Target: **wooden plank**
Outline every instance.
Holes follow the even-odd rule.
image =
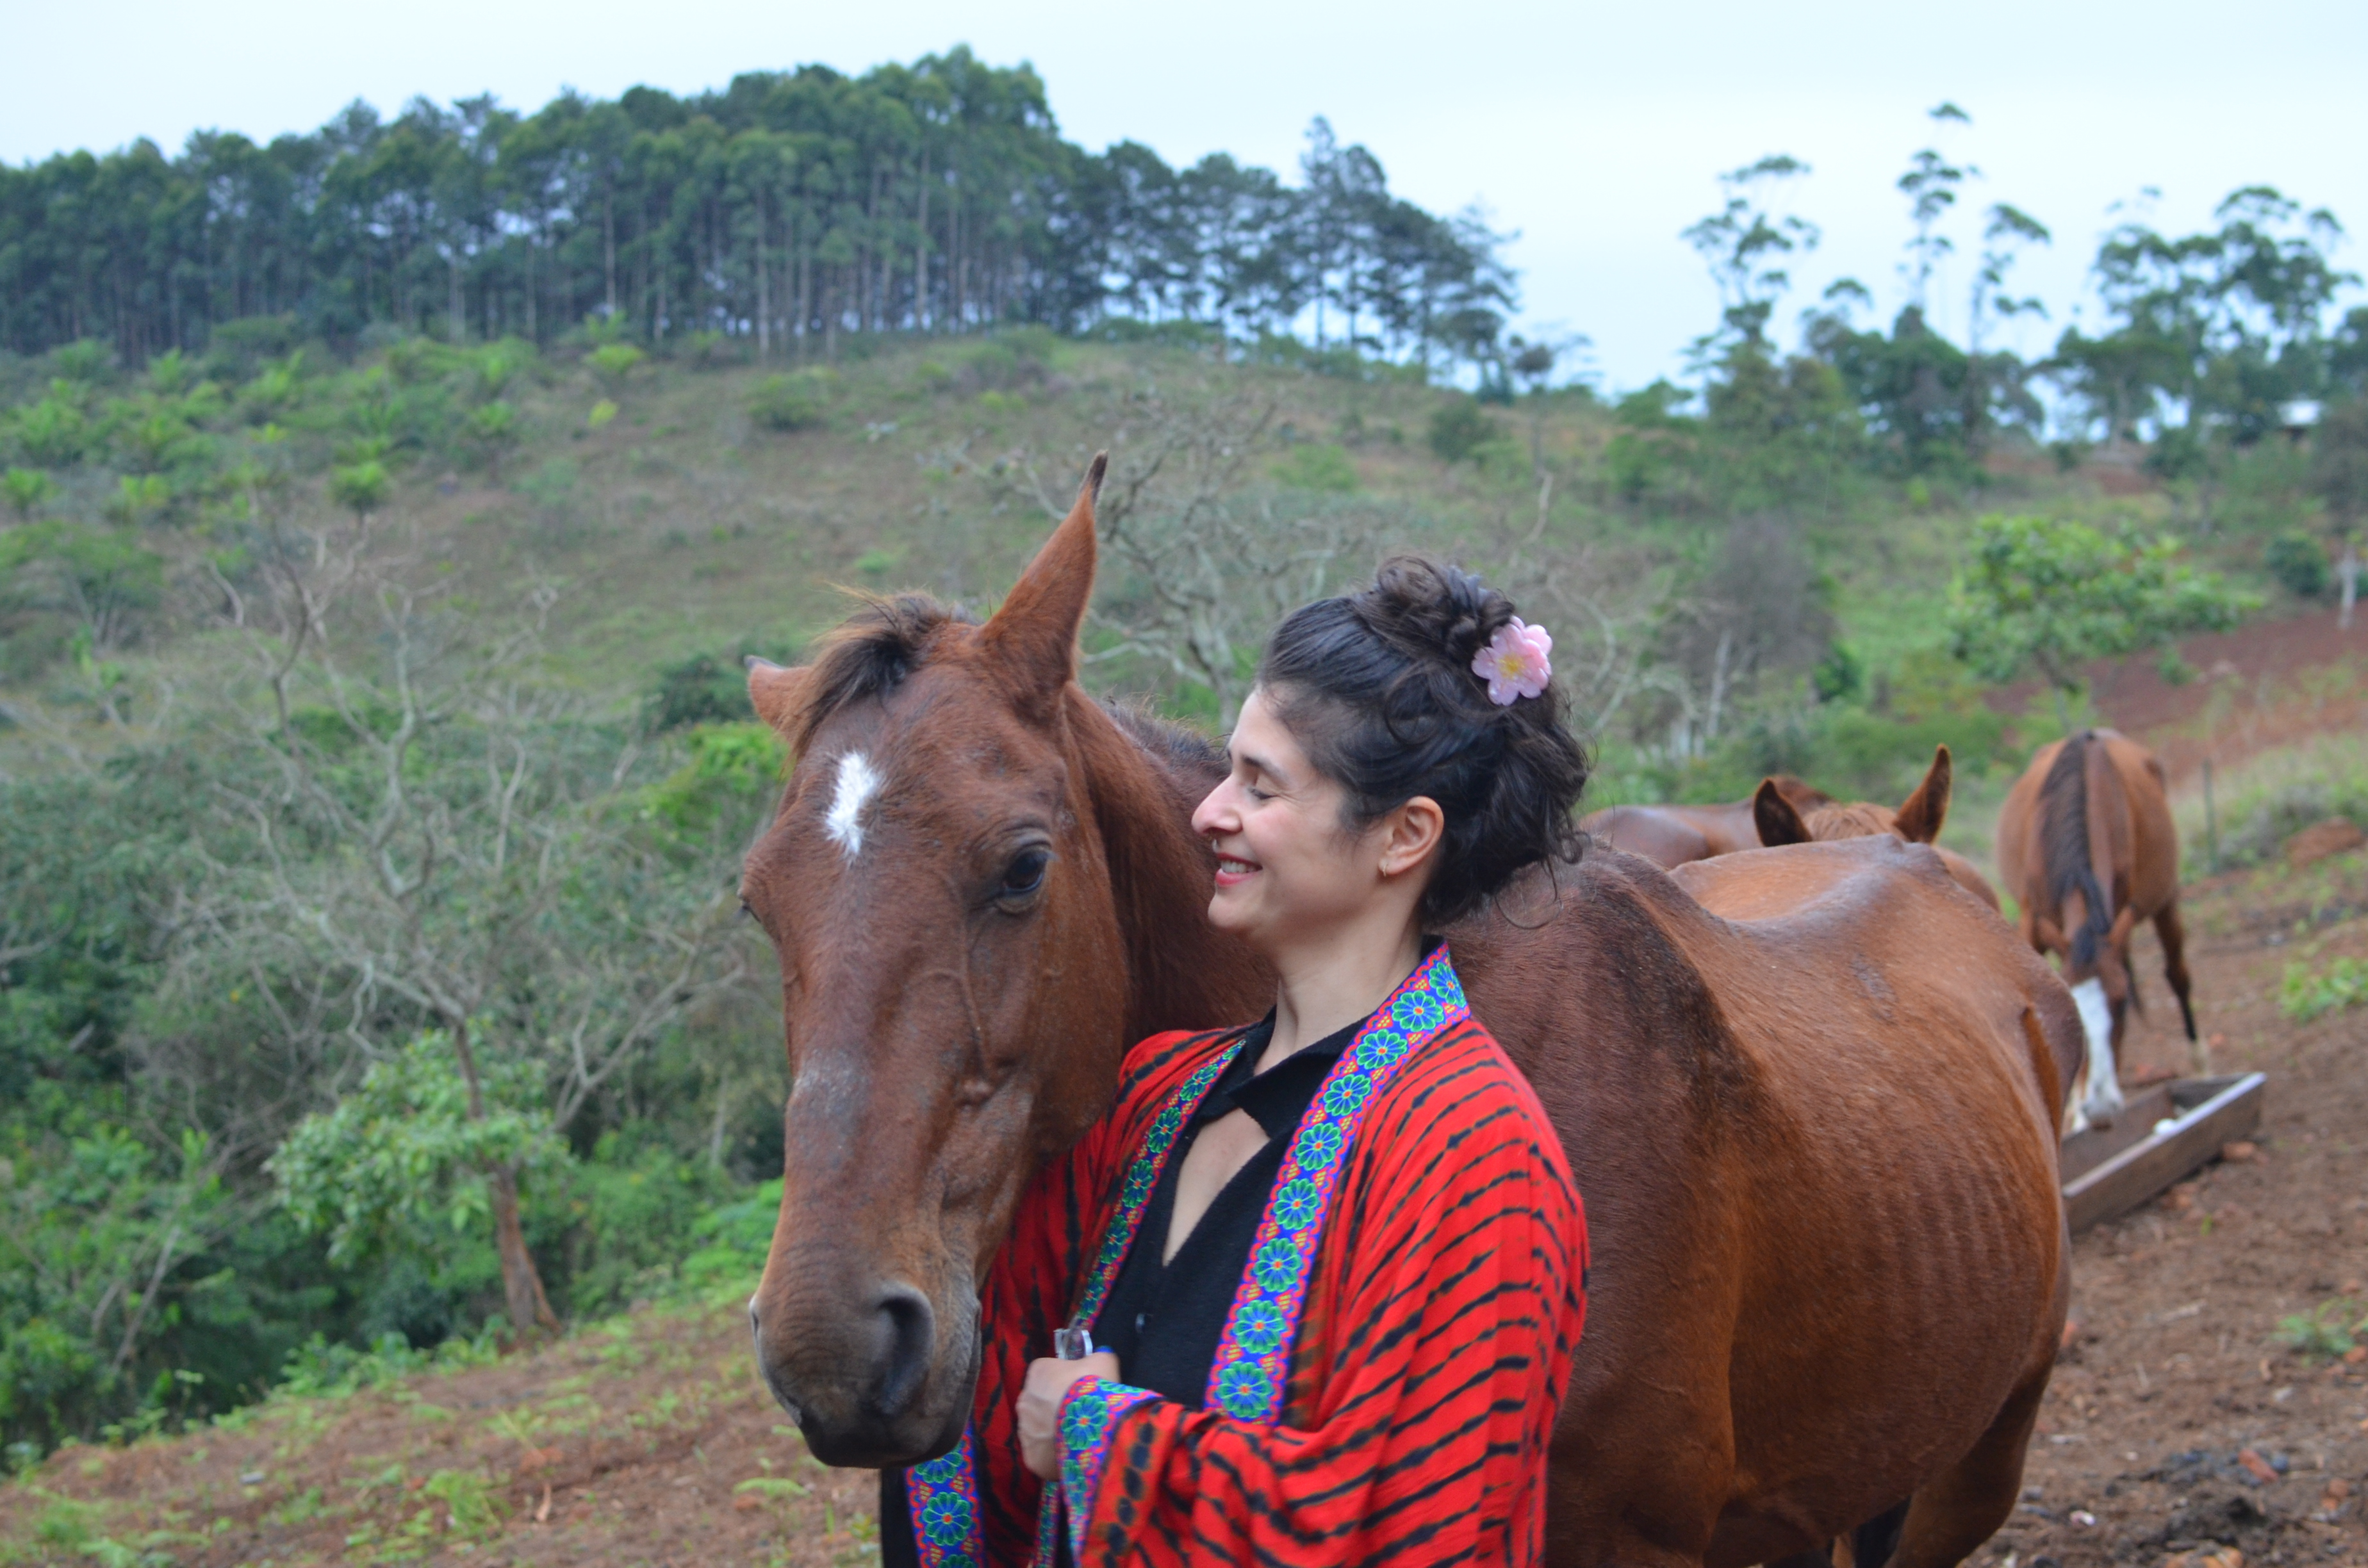
[[[2254,1073],[2204,1080],[2191,1080],[2168,1085],[2170,1105],[2192,1107],[2180,1110],[2170,1126],[2122,1148],[2067,1180],[2064,1191],[2068,1222],[2074,1233],[2135,1208],[2193,1172],[2215,1155],[2223,1143],[2242,1139],[2259,1126],[2266,1081],[2263,1074]],[[2065,1164],[2067,1170],[2079,1167],[2072,1140],[2067,1142]]]

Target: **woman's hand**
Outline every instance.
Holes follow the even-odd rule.
[[[1045,1358],[1031,1362],[1015,1408],[1024,1462],[1029,1471],[1046,1482],[1056,1480],[1058,1455],[1058,1420],[1064,1398],[1075,1382],[1090,1376],[1115,1382],[1121,1377],[1117,1357],[1105,1350],[1075,1361]]]

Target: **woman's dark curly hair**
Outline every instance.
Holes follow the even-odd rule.
[[[1584,843],[1572,814],[1588,777],[1588,759],[1565,723],[1565,699],[1551,682],[1541,696],[1497,706],[1472,665],[1475,654],[1515,616],[1512,602],[1470,574],[1424,557],[1402,554],[1384,561],[1370,588],[1301,608],[1278,628],[1265,650],[1257,679],[1269,704],[1322,773],[1344,785],[1349,798],[1344,827],[1358,832],[1413,797],[1429,796],[1444,816],[1443,841],[1417,914],[1426,928],[1438,929],[1477,911],[1525,868],[1551,858],[1576,861]]]

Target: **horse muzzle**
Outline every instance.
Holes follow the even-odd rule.
[[[827,1465],[871,1468],[917,1463],[951,1449],[966,1426],[978,1361],[976,1314],[971,1311],[964,1332],[942,1334],[939,1314],[923,1290],[894,1280],[859,1294],[846,1308],[817,1323],[792,1302],[768,1301],[762,1288],[748,1304],[757,1359],[768,1388],[798,1426],[814,1456]]]

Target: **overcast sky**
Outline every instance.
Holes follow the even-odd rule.
[[[2053,227],[2056,241],[2019,276],[2055,312],[2020,345],[2036,350],[2073,314],[2097,237],[2146,187],[2158,188],[2151,221],[2184,233],[2237,185],[2264,182],[2335,212],[2362,236],[2340,253],[2346,267],[2368,271],[2368,5],[2360,0],[2259,0],[2252,5],[2014,0],[1976,6],[1697,0],[1675,6],[1308,4],[1302,0],[1221,0],[1135,8],[1059,0],[812,5],[811,0],[671,0],[664,5],[427,0],[361,7],[268,0],[89,0],[76,6],[0,0],[0,157],[17,162],[149,137],[173,151],[198,127],[268,136],[316,127],[357,97],[390,112],[416,93],[442,100],[485,91],[529,109],[567,85],[605,97],[640,82],[683,93],[723,85],[734,73],[820,62],[851,72],[966,42],[989,62],[1035,63],[1065,135],[1092,148],[1133,137],[1178,164],[1219,149],[1292,172],[1308,120],[1318,114],[1379,155],[1399,192],[1440,211],[1480,201],[1516,241],[1528,325],[1588,334],[1604,380],[1622,389],[1676,371],[1682,345],[1713,323],[1716,298],[1679,230],[1719,203],[1717,173],[1782,151],[1814,166],[1793,199],[1827,235],[1780,318],[1788,324],[1834,276],[1856,275],[1896,309],[1905,202],[1892,186],[1909,154],[1935,138],[1925,111],[1946,98],[1972,114],[1941,145],[1985,171],[1972,202],[2013,201]],[[1962,327],[1963,267],[1944,281],[1942,325]]]

